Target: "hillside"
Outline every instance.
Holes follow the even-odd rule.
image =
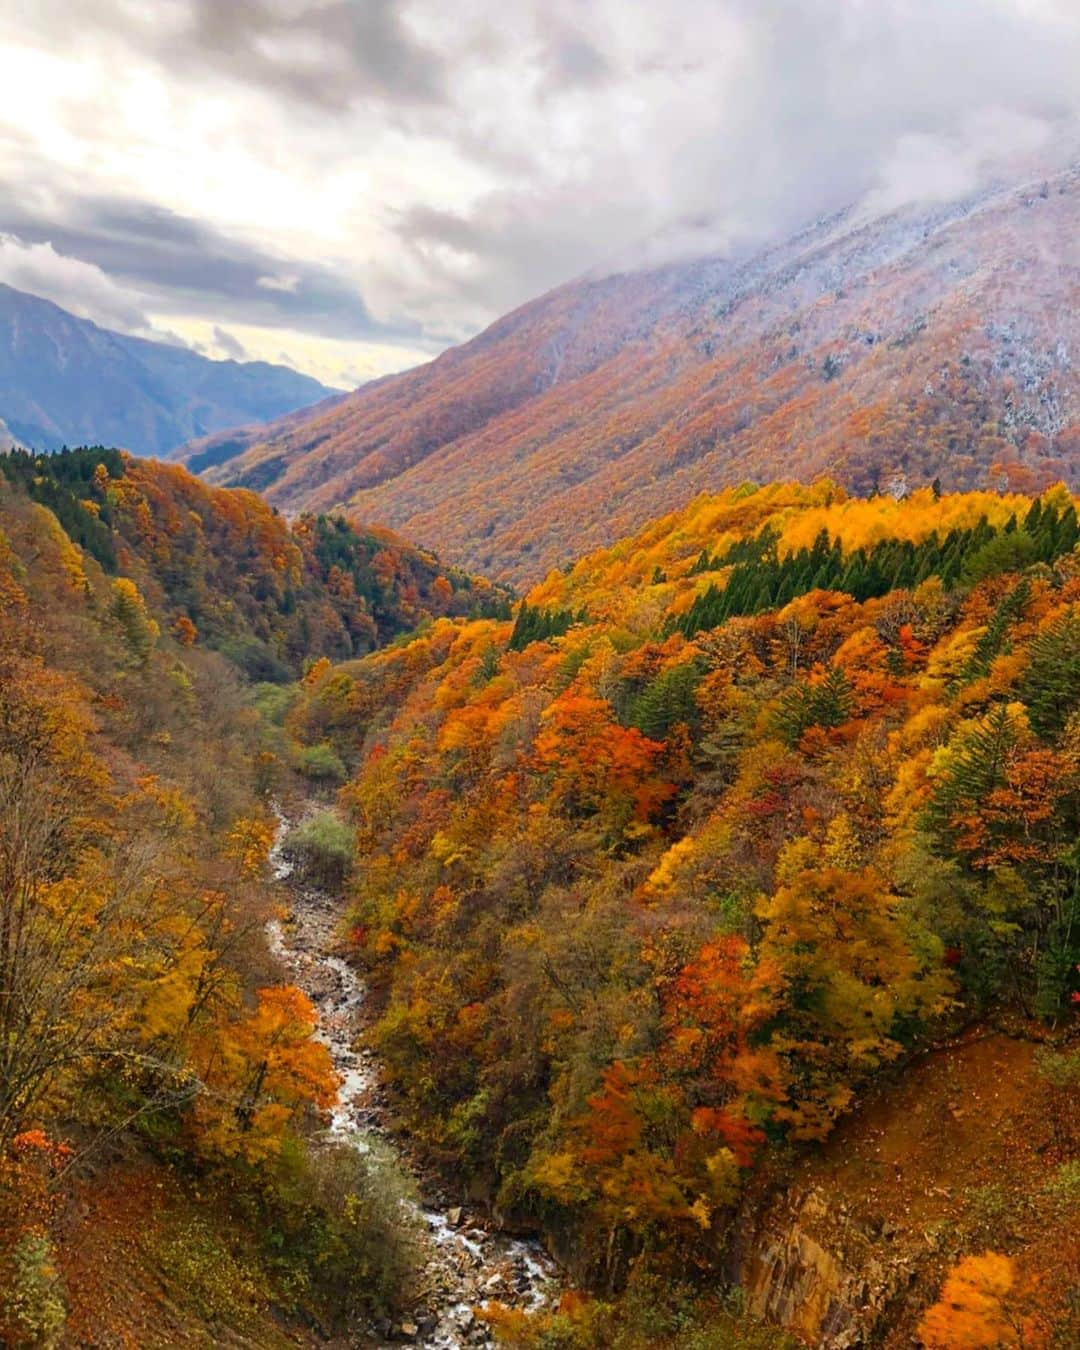
[[[500,590],[449,567],[383,529],[363,530],[337,518],[305,516],[289,523],[251,492],[211,488],[179,466],[135,459],[118,451],[95,448],[36,457],[19,451],[0,456],[0,483],[11,482],[54,513],[65,531],[111,576],[131,578],[184,643],[221,650],[251,678],[278,681],[297,677],[305,663],[324,657],[339,659],[364,653],[435,617],[500,612],[508,602]]]
[[[480,591],[493,612],[438,617],[378,650],[330,661],[355,612],[366,537],[342,522],[304,516],[290,526],[249,492],[210,488],[178,468],[87,450],[0,460],[0,878],[11,924],[0,928],[0,1068],[0,1339],[15,1345],[147,1342],[273,1345],[393,1325],[392,1341],[447,1307],[459,1345],[483,1342],[482,1321],[516,1347],[791,1346],[785,1331],[832,1350],[864,1337],[883,1344],[1072,1345],[1076,1338],[1080,959],[1080,523],[1069,491],[853,497],[829,480],[709,493],[533,589],[511,619],[503,595]],[[446,1293],[446,1244],[457,1239],[471,1269],[484,1223],[540,1233],[579,1289],[530,1314],[507,1262],[466,1283],[481,1311]],[[295,882],[290,923],[265,930],[280,895],[267,878],[273,802],[296,802],[293,767],[340,788],[337,814],[318,809],[296,834],[341,895]],[[388,1139],[437,1193],[442,1237],[426,1248]],[[352,1080],[341,1109],[382,1138],[358,1151],[323,1132],[339,1063]],[[303,678],[271,689],[231,643],[243,639]],[[351,988],[362,991],[366,1054],[352,1051]],[[330,942],[320,962],[302,937],[316,929]],[[431,595],[463,602],[447,577]]]
[[[383,1202],[380,1165],[351,1151],[315,1143],[339,1084],[312,1002],[290,982],[265,942],[264,928],[279,903],[266,867],[276,823],[267,798],[286,801],[294,783],[243,673],[178,622],[165,529],[164,493],[182,520],[192,504],[210,541],[190,572],[201,605],[226,607],[254,571],[251,537],[297,551],[267,509],[243,526],[244,495],[209,493],[201,483],[185,499],[183,471],[121,461],[114,451],[49,457],[54,503],[67,514],[61,489],[85,460],[104,465],[117,558],[106,566],[63,527],[59,515],[23,485],[0,472],[0,1341],[4,1346],[325,1344],[310,1328],[393,1307],[411,1281],[410,1227],[389,1176]],[[311,615],[319,597],[311,576],[297,606]],[[123,514],[129,509],[142,521],[142,556]],[[266,622],[282,619],[268,597]]]
[[[1030,1325],[1023,1345],[1072,1344],[1080,1255],[1072,1239],[1080,1142],[1069,1100],[1077,1082],[1080,778],[1080,532],[1075,499],[1060,485],[1037,497],[989,492],[853,498],[829,480],[709,494],[534,589],[509,621],[440,622],[408,644],[308,676],[285,725],[302,744],[327,742],[357,771],[340,796],[357,830],[349,943],[381,1010],[371,1034],[401,1125],[464,1194],[520,1225],[537,1224],[588,1290],[667,1299],[686,1281],[705,1291],[740,1282],[753,1309],[822,1345],[853,1345],[856,1332],[905,1343],[946,1279],[988,1281],[982,1311]],[[517,1345],[607,1344],[587,1299],[549,1325],[506,1314]],[[954,1339],[923,1336],[930,1346],[1020,1344],[1019,1339]],[[999,1095],[987,1065],[1000,1062],[1013,1086]]]
[[[705,259],[649,272],[585,278],[527,305],[427,366],[374,383],[309,419],[294,420],[208,473],[213,481],[246,484],[289,510],[345,505],[365,519],[381,520],[487,576],[529,582],[706,490],[748,479],[827,474],[862,493],[902,472],[913,486],[939,478],[948,489],[969,489],[1004,480],[1029,489],[1055,480],[1080,481],[1080,412],[1075,364],[1080,263],[1080,170],[1074,168],[1043,181],[984,192],[963,201],[870,216],[853,211],[820,222],[783,245],[746,259]]]
[[[213,361],[186,349],[124,336],[72,315],[46,300],[0,284],[0,414],[14,438],[36,450],[102,443],[121,446],[138,455],[163,455],[190,439],[242,423],[267,420],[323,400],[336,392],[289,368],[261,362]]]

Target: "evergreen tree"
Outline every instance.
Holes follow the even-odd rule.
[[[1020,696],[1027,706],[1032,727],[1043,739],[1052,739],[1061,733],[1070,714],[1080,706],[1080,616],[1071,608],[1064,617],[1033,640],[1030,649],[1030,659],[1020,687]]]

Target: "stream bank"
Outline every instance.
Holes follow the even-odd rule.
[[[370,1327],[372,1345],[411,1344],[437,1350],[486,1350],[494,1344],[472,1309],[491,1299],[516,1308],[536,1310],[551,1306],[558,1294],[559,1270],[538,1242],[492,1231],[464,1205],[428,1193],[382,1123],[385,1099],[380,1089],[378,1060],[370,1049],[356,1046],[366,991],[362,979],[337,951],[340,899],[303,879],[282,847],[290,823],[281,815],[270,859],[273,877],[287,893],[289,914],[285,920],[272,919],[267,927],[269,946],[295,984],[313,1001],[320,1016],[319,1039],[326,1045],[342,1081],[328,1128],[329,1135],[365,1150],[373,1138],[381,1140],[393,1150],[403,1171],[413,1174],[421,1200],[416,1210],[425,1241],[424,1269],[413,1315],[396,1323],[383,1322]]]

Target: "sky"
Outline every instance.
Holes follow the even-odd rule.
[[[0,0],[0,281],[43,295],[110,328],[190,345],[213,357],[281,361],[343,388],[426,359],[535,295],[587,271],[650,265],[701,252],[742,252],[853,201],[884,209],[908,199],[960,195],[1023,159],[1071,142],[1080,112],[1080,0],[542,0]]]

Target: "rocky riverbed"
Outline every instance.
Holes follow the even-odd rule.
[[[396,1323],[385,1322],[371,1328],[371,1344],[410,1344],[440,1350],[490,1347],[492,1343],[473,1309],[491,1299],[518,1308],[540,1309],[551,1304],[558,1289],[558,1269],[537,1242],[499,1233],[451,1197],[433,1195],[418,1177],[420,1225],[425,1234],[425,1267],[414,1313]],[[289,823],[282,817],[271,858],[274,877],[286,889],[289,911],[286,920],[272,920],[267,928],[270,946],[293,980],[314,1002],[320,1015],[319,1037],[328,1047],[342,1080],[338,1102],[331,1114],[329,1134],[350,1139],[357,1148],[368,1148],[373,1137],[390,1140],[384,1124],[386,1100],[379,1084],[379,1063],[370,1049],[356,1046],[366,989],[357,973],[336,951],[341,900],[301,880],[281,845]],[[400,1164],[409,1171],[407,1159],[399,1156]]]

